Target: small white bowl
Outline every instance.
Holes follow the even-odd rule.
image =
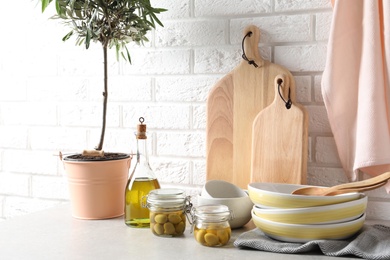
[[[360,198],[360,193],[352,193],[342,194],[334,196],[316,196],[296,195],[292,195],[291,192],[299,188],[303,187],[307,187],[309,185],[300,185],[276,183],[250,183],[248,186],[248,192],[251,199],[253,203],[260,207],[265,208],[300,208],[317,206],[328,205],[350,201]]]
[[[275,222],[294,224],[326,224],[343,222],[355,219],[362,215],[366,211],[367,203],[367,196],[361,193],[361,198],[356,200],[330,205],[313,207],[280,209],[261,208],[257,206],[252,207],[255,215],[263,219]]]
[[[237,186],[229,182],[221,180],[209,180],[211,181],[207,181],[202,190],[201,196],[207,198],[232,198],[243,197],[247,197],[248,195],[244,190]]]
[[[198,206],[209,205],[226,205],[232,213],[233,219],[230,220],[229,223],[232,229],[238,228],[243,226],[248,223],[251,219],[251,211],[253,207],[253,204],[248,195],[242,197],[228,198],[207,198],[202,196],[198,196],[197,200]]]
[[[295,224],[288,224],[270,221],[259,217],[252,210],[252,217],[254,224],[268,236],[277,240],[288,242],[295,242],[302,243],[314,240],[330,239],[334,240],[343,239],[350,237],[359,231],[363,226],[365,218],[365,214],[354,220],[340,223],[311,225]]]

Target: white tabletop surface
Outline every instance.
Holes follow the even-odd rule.
[[[294,259],[301,260],[308,259],[312,260],[327,259],[353,259],[353,257],[327,257],[322,255],[320,251],[307,254],[280,254],[251,250],[238,249],[233,246],[233,242],[242,233],[255,227],[251,222],[244,228],[233,230],[232,237],[228,245],[218,248],[205,247],[197,243],[189,231],[189,223],[183,237],[173,238],[163,238],[153,235],[149,229],[137,229],[127,227],[124,223],[123,217],[106,220],[81,220],[71,217],[70,205],[63,205],[55,208],[0,222],[0,259],[88,259],[128,259],[178,259],[257,259],[277,260]],[[381,223],[379,222],[368,221],[372,223]]]

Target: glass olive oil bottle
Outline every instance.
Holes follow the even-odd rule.
[[[142,200],[145,199],[144,196],[148,195],[151,190],[158,189],[160,188],[159,182],[149,164],[149,160],[147,150],[147,146],[146,125],[143,123],[145,119],[141,117],[139,120],[141,122],[137,126],[136,138],[137,142],[137,146],[136,163],[128,181],[125,193],[125,224],[131,227],[140,228],[147,228],[150,226],[149,209],[143,206]]]

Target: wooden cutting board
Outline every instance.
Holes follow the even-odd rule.
[[[227,181],[246,189],[250,182],[251,170],[252,138],[252,128],[253,120],[262,109],[271,104],[274,99],[275,94],[273,84],[275,77],[280,74],[284,74],[289,78],[291,95],[291,99],[295,102],[295,83],[292,75],[286,68],[262,59],[259,54],[258,47],[260,36],[260,30],[255,26],[251,25],[244,29],[243,38],[248,32],[252,32],[251,36],[247,37],[244,42],[244,50],[249,60],[254,60],[258,66],[257,68],[243,60],[231,72],[226,75],[214,85],[209,94],[207,102],[206,147],[206,176],[207,180],[219,179]]]
[[[307,156],[308,120],[308,116],[305,108],[296,102],[292,102],[291,108],[287,109],[284,102],[288,100],[288,96],[283,94],[284,101],[278,94],[278,80],[282,80],[281,89],[288,90],[289,84],[289,78],[284,75],[280,75],[275,78],[274,86],[275,96],[274,100],[271,105],[262,110],[257,116],[253,123],[251,182],[266,182],[281,183],[302,184],[306,184]]]

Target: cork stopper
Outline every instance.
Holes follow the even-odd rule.
[[[136,138],[139,139],[147,139],[146,132],[146,124],[143,124],[144,120],[144,119],[145,118],[141,117],[139,119],[140,124],[137,125],[137,129]]]

